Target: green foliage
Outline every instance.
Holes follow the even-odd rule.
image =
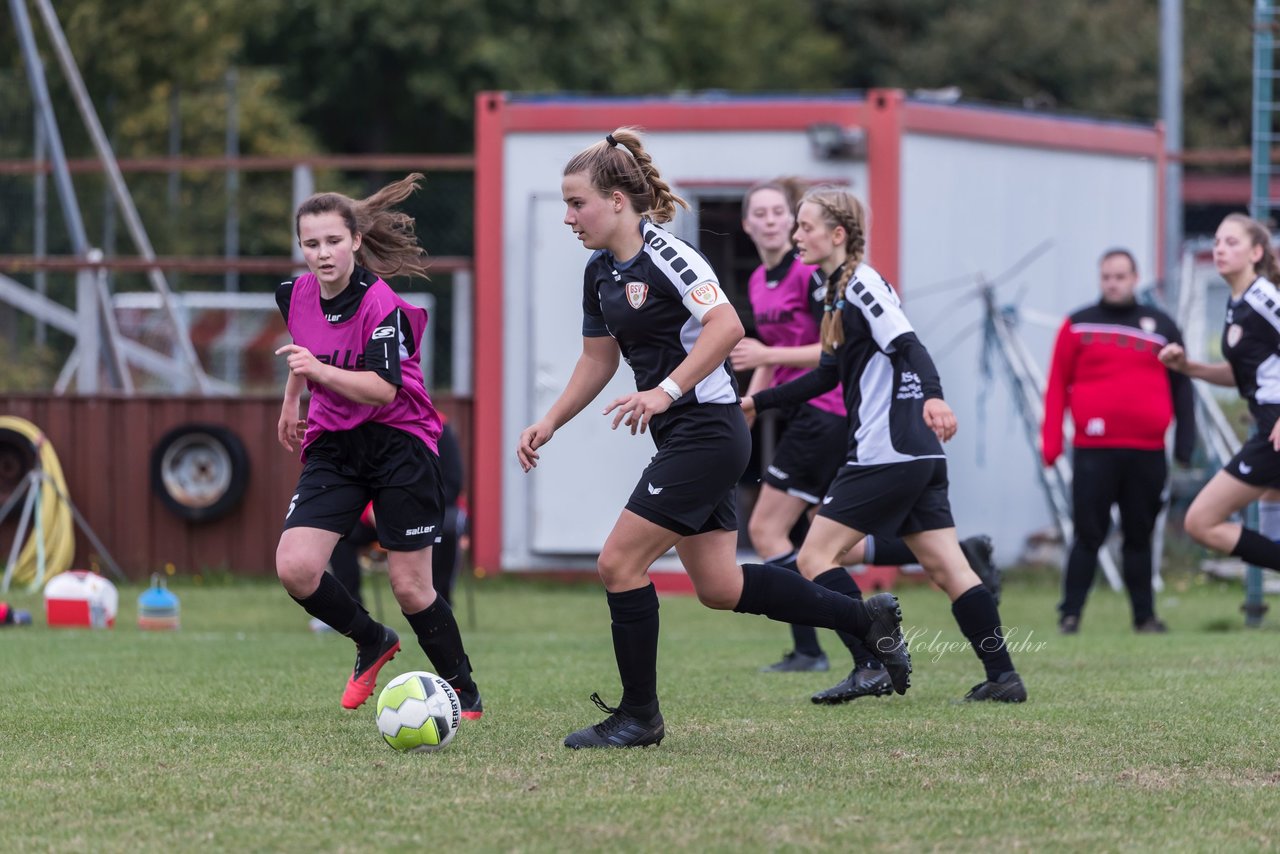
[[[10,357],[0,360],[0,390],[6,393],[21,392],[43,392],[53,387],[61,367],[61,354],[53,347],[19,343],[30,339],[28,334],[24,334],[19,338],[11,340],[7,349]],[[14,310],[3,306],[0,313],[11,314]],[[31,323],[24,318],[21,326],[30,327]]]
[[[452,744],[439,754],[399,754],[381,742],[371,702],[354,714],[338,708],[342,684],[354,658],[349,640],[307,632],[305,615],[274,583],[180,588],[182,630],[148,633],[133,628],[138,587],[122,589],[118,625],[109,631],[0,628],[0,741],[5,747],[0,793],[6,851],[340,850],[586,851],[869,850],[1265,850],[1273,848],[1277,737],[1265,718],[1278,691],[1275,623],[1249,633],[1240,628],[1238,586],[1195,586],[1160,596],[1168,636],[1138,636],[1129,631],[1124,596],[1095,590],[1081,634],[1067,639],[1053,632],[1055,588],[1014,579],[1007,585],[1003,617],[1027,644],[1014,654],[1032,699],[1015,708],[953,704],[981,672],[956,629],[944,594],[920,586],[903,590],[904,613],[916,636],[914,687],[905,695],[824,708],[809,703],[808,693],[838,681],[844,653],[829,632],[821,634],[836,667],[831,674],[759,674],[788,639],[786,627],[757,617],[711,612],[689,597],[663,598],[659,685],[669,733],[660,748],[575,753],[559,745],[565,733],[603,716],[586,698],[593,690],[616,702],[618,689],[605,604],[598,587],[535,586],[507,579],[476,585],[474,627],[462,602],[457,610],[485,699],[485,719],[463,722]],[[391,605],[405,647],[379,681],[429,665]],[[9,595],[10,603],[39,610],[38,597]]]
[[[446,0],[432,4],[429,16],[413,5],[373,0],[300,0],[258,20],[247,54],[253,62],[278,65],[286,90],[331,149],[343,151],[453,151],[469,149],[474,95],[488,89],[541,92],[563,90],[611,94],[648,93],[713,88],[743,91],[828,88],[839,44],[829,35],[818,31],[805,5],[782,9],[768,0],[741,0],[732,3],[682,0],[616,5],[580,0],[534,2]]]
[[[246,26],[260,13],[256,6],[235,0],[146,0],[125,4],[86,0],[58,5],[61,25],[99,116],[118,158],[167,156],[175,104],[181,155],[218,157],[224,153],[229,100],[227,72],[239,63]],[[224,173],[183,174],[173,198],[166,174],[130,174],[125,177],[157,253],[219,255],[224,249],[225,179]],[[318,150],[313,134],[298,121],[295,107],[280,91],[278,78],[268,69],[239,68],[235,90],[241,154],[300,154]],[[292,202],[287,175],[267,192],[250,193],[249,179],[243,176],[240,203],[244,254],[288,253],[289,235],[279,224],[288,222]],[[29,84],[13,28],[0,26],[0,47],[6,58],[0,71],[0,108],[25,132],[0,136],[0,156],[29,157],[33,147]],[[68,157],[93,157],[95,153],[39,16],[31,17]],[[0,183],[0,199],[22,202],[0,244],[1,252],[29,253],[32,243],[28,176]],[[91,244],[104,243],[106,184],[100,175],[76,175],[74,181]],[[71,251],[58,217],[58,203],[50,181],[50,250],[56,253]],[[135,252],[117,219],[120,252]]]
[[[166,151],[170,94],[180,92],[184,154],[221,152],[227,68],[240,68],[241,122],[245,153],[431,151],[466,151],[470,146],[473,97],[483,89],[631,94],[703,89],[742,91],[807,91],[878,86],[925,87],[960,86],[965,97],[1151,120],[1158,115],[1159,6],[1146,0],[993,0],[962,4],[936,0],[813,0],[782,7],[768,0],[669,0],[619,5],[580,0],[439,0],[427,7],[385,0],[142,0],[127,4],[80,0],[58,5],[70,44],[99,107],[112,99],[121,154],[156,155]],[[1185,0],[1184,19],[1185,135],[1190,146],[1242,145],[1247,142],[1253,4],[1246,0]],[[12,31],[0,27],[0,47],[8,58],[0,69],[0,115],[29,120],[25,75]],[[73,116],[47,49],[46,61],[61,117]],[[28,149],[30,140],[7,136],[0,146],[11,154]]]
[[[913,88],[960,87],[965,98],[1150,121],[1159,118],[1159,4],[1138,0],[991,0],[962,4],[936,0],[821,0],[814,3],[823,22],[838,33],[846,48],[840,73],[842,84],[855,87],[886,86]],[[1248,143],[1253,4],[1247,0],[1185,0],[1183,16],[1184,135],[1186,147],[1242,146]]]

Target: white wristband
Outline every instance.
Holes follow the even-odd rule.
[[[660,382],[658,387],[667,393],[671,397],[673,401],[677,401],[682,397],[683,393],[679,386],[668,376]]]

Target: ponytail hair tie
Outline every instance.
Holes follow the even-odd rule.
[[[606,135],[605,140],[610,147],[617,147],[618,143],[611,133]]]

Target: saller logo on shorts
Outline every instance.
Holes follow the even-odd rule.
[[[404,532],[406,536],[411,536],[431,533],[435,528],[434,524],[429,526],[424,526],[408,529]]]
[[[648,287],[646,283],[640,282],[628,282],[626,286],[626,293],[628,301],[632,308],[638,310],[644,303],[647,297]]]

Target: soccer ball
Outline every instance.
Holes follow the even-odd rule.
[[[400,751],[435,751],[445,748],[454,736],[460,721],[460,704],[454,689],[442,678],[429,672],[415,671],[405,673],[395,678],[382,689],[377,700],[376,717],[377,727],[388,745]]]

